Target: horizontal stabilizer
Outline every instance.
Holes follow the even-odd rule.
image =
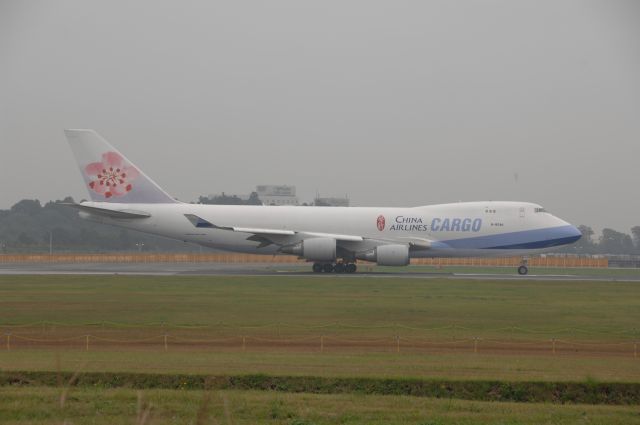
[[[123,210],[113,210],[105,208],[100,208],[87,205],[72,203],[62,203],[59,205],[62,205],[77,209],[81,211],[100,216],[114,218],[131,219],[142,218],[146,218],[151,217],[151,214],[141,211],[125,209]]]

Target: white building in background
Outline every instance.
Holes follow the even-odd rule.
[[[314,201],[314,205],[319,206],[330,206],[347,207],[351,204],[348,197],[340,198],[342,197],[321,197],[317,196]]]
[[[296,190],[295,186],[283,185],[256,185],[256,191],[260,200],[262,201],[264,205],[299,205],[298,199],[296,196]]]

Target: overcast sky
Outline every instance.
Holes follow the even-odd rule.
[[[62,132],[64,128],[94,128],[171,194],[187,202],[204,193],[250,193],[257,184],[294,184],[302,201],[312,199],[317,189],[324,196],[348,194],[356,206],[411,206],[467,200],[519,200],[536,202],[573,223],[627,230],[640,222],[640,2],[635,0],[427,1],[202,1],[0,1],[0,208],[7,208],[22,198],[53,199],[88,196]]]

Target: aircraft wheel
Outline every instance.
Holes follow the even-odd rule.
[[[322,266],[325,273],[331,273],[334,271],[334,267],[331,263],[327,263]]]
[[[357,269],[357,268],[356,264],[352,263],[350,263],[345,266],[345,271],[348,273],[355,273]]]
[[[337,273],[341,273],[345,272],[345,265],[342,263],[336,263],[334,267],[334,272]]]
[[[527,267],[523,265],[518,267],[518,274],[522,275],[526,275],[528,272],[528,267]]]
[[[319,273],[323,271],[323,265],[319,263],[314,263],[312,267],[313,272],[315,273]]]

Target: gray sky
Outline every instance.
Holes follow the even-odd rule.
[[[95,128],[170,193],[186,202],[208,193],[249,193],[257,183],[295,184],[302,200],[312,199],[317,189],[325,196],[349,194],[354,205],[409,206],[465,200],[523,200],[536,202],[573,223],[626,230],[640,224],[639,165],[640,153],[640,2],[634,0],[430,1],[202,1],[0,1],[0,194],[0,208],[6,208],[22,198],[57,199],[69,194],[79,199],[87,195],[61,129],[68,127]]]

